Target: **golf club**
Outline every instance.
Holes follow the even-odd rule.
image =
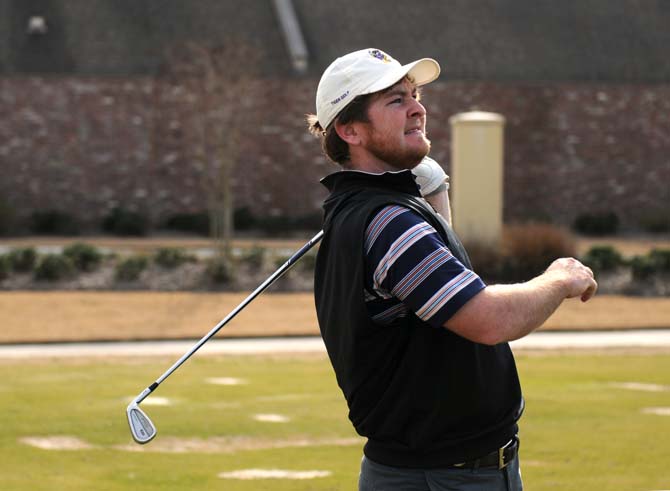
[[[255,298],[264,291],[295,264],[300,258],[322,239],[324,231],[320,231],[308,242],[282,265],[230,313],[213,328],[197,343],[152,384],[141,392],[128,406],[126,410],[127,417],[132,437],[137,443],[144,444],[152,440],[156,435],[156,427],[139,405],[146,398],[166,379],[189,358]]]

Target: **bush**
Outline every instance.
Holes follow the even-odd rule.
[[[75,243],[63,249],[63,255],[69,258],[77,270],[82,271],[92,271],[98,267],[102,259],[102,255],[97,248],[89,244],[81,243]]]
[[[670,210],[649,210],[640,221],[641,228],[650,233],[665,233],[670,232]]]
[[[208,264],[206,271],[207,276],[211,279],[214,283],[221,284],[229,283],[233,279],[233,275],[232,270],[225,260],[219,259],[212,259]]]
[[[256,218],[248,207],[242,207],[234,210],[233,218],[235,230],[244,231],[253,229],[257,224],[257,220]]]
[[[270,216],[257,219],[259,229],[272,236],[285,235],[292,232],[308,230],[313,231],[319,230],[322,226],[322,214],[320,212],[293,217],[285,216]]]
[[[501,273],[506,280],[515,282],[528,280],[540,274],[555,260],[561,257],[575,256],[576,250],[573,237],[566,231],[560,228],[545,224],[528,224],[524,225],[512,225],[505,228],[503,235],[503,244],[502,248],[503,258]]]
[[[11,270],[11,266],[9,258],[7,255],[0,255],[0,280],[2,280],[8,278]]]
[[[585,214],[580,215],[575,219],[573,227],[576,232],[586,235],[593,236],[613,235],[617,233],[619,225],[619,217],[613,212],[605,212],[607,213]]]
[[[14,209],[4,200],[0,198],[0,236],[5,236],[9,235],[14,232],[15,224],[15,216]]]
[[[210,224],[209,215],[206,211],[199,213],[184,213],[171,215],[165,222],[164,228],[177,231],[196,234],[206,236],[208,236],[210,232]]]
[[[504,260],[502,249],[477,241],[472,241],[464,244],[472,265],[474,271],[487,282],[500,282],[505,281],[502,275],[503,264]]]
[[[103,230],[109,233],[120,236],[143,236],[147,234],[148,226],[148,221],[144,215],[122,208],[116,207],[103,219],[102,226]]]
[[[12,270],[16,272],[29,272],[34,270],[37,259],[37,253],[35,249],[31,247],[25,248],[13,249],[8,255],[8,259]]]
[[[53,254],[49,254],[42,257],[35,270],[34,276],[36,280],[55,281],[69,277],[74,273],[75,267],[70,259],[63,255]]]
[[[655,265],[649,256],[634,256],[630,261],[630,265],[632,273],[633,279],[638,280],[644,280],[648,279],[655,273],[656,269]]]
[[[316,259],[317,255],[313,252],[309,253],[305,253],[299,261],[300,266],[303,271],[312,272],[315,270],[316,263]]]
[[[165,268],[173,269],[191,259],[182,249],[167,247],[169,248],[161,248],[157,250],[154,256],[154,262],[158,265]]]
[[[241,260],[242,262],[246,263],[250,266],[255,269],[259,269],[262,267],[266,253],[266,249],[262,247],[258,246],[254,246],[251,248],[242,255]]]
[[[45,211],[37,211],[32,213],[30,219],[30,229],[32,233],[42,235],[78,235],[80,231],[80,227],[78,221],[70,214],[56,210],[47,210]]]
[[[591,268],[595,271],[611,271],[624,264],[623,258],[617,250],[611,246],[593,246],[582,259],[583,263]]]
[[[654,265],[656,270],[660,272],[670,272],[670,249],[662,249],[654,248],[649,254],[649,259]]]
[[[276,269],[280,268],[282,266],[289,260],[291,256],[289,255],[280,255],[275,257],[274,261],[274,265]]]
[[[525,224],[523,225],[509,225],[504,228],[502,240],[499,247],[479,242],[471,242],[466,245],[466,249],[473,265],[473,270],[488,282],[498,282],[509,283],[526,281],[540,274],[557,258],[575,256],[575,245],[573,237],[565,230],[548,224]]]
[[[124,259],[116,265],[115,276],[118,281],[136,281],[148,265],[148,259],[143,256],[135,256]]]

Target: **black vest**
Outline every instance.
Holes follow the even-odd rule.
[[[517,431],[516,423],[524,408],[514,359],[507,343],[489,347],[469,341],[444,328],[434,328],[413,315],[399,319],[391,326],[378,325],[368,316],[363,293],[365,276],[364,249],[364,232],[376,211],[392,203],[412,209],[434,227],[456,257],[467,267],[471,267],[466,252],[451,227],[423,201],[409,171],[379,175],[345,171],[328,176],[323,182],[332,191],[325,203],[324,237],[319,249],[315,274],[315,298],[320,329],[339,384],[349,405],[349,417],[358,433],[368,438],[364,453],[372,460],[387,465],[418,468],[443,467],[480,457],[507,442]]]

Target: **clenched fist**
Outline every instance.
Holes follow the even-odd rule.
[[[574,258],[561,258],[554,261],[547,269],[545,274],[554,275],[561,278],[566,290],[566,298],[580,297],[583,302],[588,301],[595,293],[598,286],[592,270]]]

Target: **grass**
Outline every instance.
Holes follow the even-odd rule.
[[[158,426],[158,438],[143,448],[131,443],[124,412],[127,402],[174,361],[170,358],[132,359],[25,360],[0,362],[0,414],[4,415],[0,433],[0,470],[3,491],[68,489],[73,490],[151,490],[214,489],[326,490],[355,489],[362,444],[356,438],[346,417],[346,408],[325,355],[280,356],[199,357],[189,362],[142,405]],[[558,489],[611,491],[630,490],[648,491],[670,488],[670,439],[670,417],[642,413],[647,407],[670,407],[670,358],[664,352],[641,354],[558,354],[541,357],[522,353],[517,358],[528,406],[522,421],[522,470],[526,489],[537,491]],[[311,480],[223,481],[218,473],[250,468],[330,471],[331,476]],[[73,436],[94,447],[78,450],[45,450],[20,443],[21,437]],[[611,384],[626,382],[658,383],[666,389],[656,392],[625,390]],[[260,423],[251,417],[258,413],[277,413],[291,418],[290,423]],[[219,386],[204,383],[207,377],[237,377],[249,382],[243,385]],[[152,398],[168,397],[175,404],[163,407],[148,405]],[[167,452],[188,442],[201,447],[199,451]]]
[[[248,293],[139,292],[2,292],[0,296],[0,310],[3,314],[0,343],[174,338],[200,338],[206,333],[246,297]],[[544,329],[576,329],[670,328],[670,298],[637,298],[618,296],[597,296],[586,305],[576,300],[566,301],[545,325]],[[318,333],[313,297],[311,293],[267,293],[260,296],[237,316],[219,335],[229,337],[268,335],[276,336],[293,335],[313,335]]]

